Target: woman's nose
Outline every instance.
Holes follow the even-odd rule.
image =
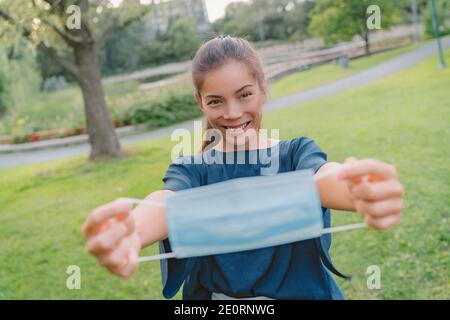
[[[229,103],[225,109],[224,119],[237,119],[241,117],[243,113],[242,112],[241,108],[238,104],[234,103]]]

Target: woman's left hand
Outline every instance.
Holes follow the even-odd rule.
[[[348,158],[345,163],[343,168],[338,174],[338,178],[346,180],[350,193],[353,197],[355,209],[365,217],[365,222],[370,226],[376,229],[383,230],[388,229],[400,221],[403,207],[403,199],[404,189],[397,177],[397,173],[395,167],[380,161],[372,159],[366,159],[358,160],[354,158]]]

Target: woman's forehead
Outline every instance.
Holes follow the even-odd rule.
[[[238,62],[230,62],[215,70],[208,72],[204,77],[201,90],[203,96],[214,95],[232,95],[245,86],[250,85],[253,87],[257,86],[257,81],[244,63]]]

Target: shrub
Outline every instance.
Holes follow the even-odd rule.
[[[153,127],[161,127],[170,125],[201,116],[202,112],[198,107],[192,94],[175,95],[171,94],[166,100],[155,103],[142,103],[132,106],[127,116],[130,118],[133,124],[139,124],[146,123]]]

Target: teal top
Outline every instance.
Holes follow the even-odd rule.
[[[213,292],[222,293],[230,297],[243,298],[261,296],[277,299],[343,299],[344,297],[329,271],[341,277],[346,277],[334,268],[328,253],[331,243],[331,235],[327,234],[317,238],[266,248],[226,254],[191,258],[162,260],[161,269],[163,284],[163,295],[167,298],[173,297],[184,282],[183,299],[210,299]],[[327,161],[327,156],[314,141],[306,137],[299,137],[294,139],[282,140],[276,145],[266,149],[231,152],[221,152],[213,149],[198,155],[180,158],[170,165],[163,179],[165,189],[175,191],[211,184],[235,178],[255,176],[268,173],[272,174],[296,170],[311,169],[315,172]],[[160,242],[160,252],[171,252],[170,239]],[[330,226],[330,210],[322,207],[325,228]],[[267,161],[267,159],[278,159],[277,163]]]

